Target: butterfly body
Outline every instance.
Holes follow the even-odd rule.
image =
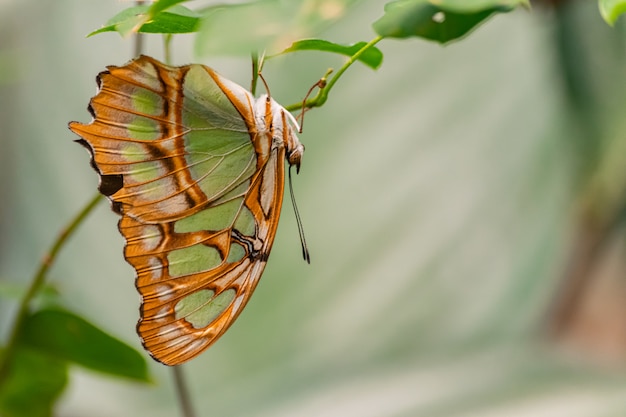
[[[256,286],[265,266],[274,240],[282,203],[285,173],[284,160],[298,168],[304,150],[295,133],[293,116],[266,94],[255,100],[251,93],[207,67],[194,64],[181,67],[166,66],[153,58],[142,56],[121,67],[110,67],[98,76],[99,92],[91,101],[89,109],[94,118],[90,124],[70,123],[70,129],[82,137],[80,141],[91,152],[93,165],[100,175],[100,190],[111,200],[113,209],[122,216],[118,228],[126,240],[125,259],[137,270],[136,285],[142,297],[141,314],[137,329],[144,346],[156,360],[168,365],[180,364],[198,355],[218,339],[240,314]]]

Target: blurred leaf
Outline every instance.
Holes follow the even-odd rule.
[[[291,46],[282,51],[280,54],[305,50],[313,50],[336,53],[351,57],[367,44],[366,42],[359,42],[355,44],[347,46],[319,39],[307,39],[294,42]],[[358,60],[371,68],[376,69],[381,65],[383,58],[382,52],[376,47],[369,48],[358,57]]]
[[[251,51],[261,51],[266,50],[270,55],[286,48],[289,44],[306,37],[312,37],[328,25],[344,16],[349,6],[358,0],[333,0],[331,6],[327,0],[293,0],[289,1],[277,0],[260,0],[247,3],[222,5],[205,8],[201,13],[203,17],[195,47],[197,54],[202,56],[220,54],[248,55]]]
[[[24,323],[20,339],[20,344],[41,350],[60,359],[67,360],[88,368],[116,376],[125,377],[144,382],[149,382],[146,361],[141,354],[129,346],[104,332],[77,315],[61,309],[47,309],[39,311],[28,317]]]
[[[530,8],[530,4],[529,0],[426,0],[429,2],[441,7],[443,10],[452,11],[460,13],[469,13],[481,11],[490,8],[506,7],[512,9],[521,6],[528,8]]]
[[[196,32],[200,19],[198,14],[187,8],[179,5],[171,6],[165,11],[153,14],[152,6],[143,5],[128,8],[122,11],[109,20],[104,27],[90,33],[88,37],[101,33],[115,31],[124,37],[136,32],[149,33],[171,33],[171,34]]]
[[[620,15],[626,12],[626,0],[599,0],[599,6],[601,14],[605,21],[612,26],[616,22]]]
[[[68,379],[66,362],[42,352],[26,348],[20,348],[14,353],[7,377],[0,391],[0,415],[4,417],[48,417],[52,415],[53,406],[65,387]]]
[[[200,55],[209,55],[219,53],[230,53],[248,55],[251,51],[271,49],[269,45],[282,34],[288,33],[288,27],[295,14],[296,1],[291,4],[284,4],[280,1],[265,0],[249,3],[217,6],[206,10],[203,16],[196,42],[196,52]]]
[[[427,0],[396,0],[385,5],[385,14],[372,25],[374,29],[380,36],[396,38],[404,38],[416,36],[442,43],[446,43],[462,37],[494,13],[508,12],[520,5],[528,5],[528,0],[478,0],[473,2],[457,0],[439,0],[436,5]]]

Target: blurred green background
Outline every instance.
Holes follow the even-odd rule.
[[[626,416],[626,274],[624,214],[626,182],[626,53],[623,24],[612,29],[602,21],[594,0],[536,2],[534,8],[494,17],[464,40],[446,47],[418,40],[381,42],[386,61],[378,72],[356,64],[333,91],[327,105],[308,113],[301,141],[307,146],[301,172],[294,182],[312,259],[311,265],[304,264],[290,202],[286,200],[276,242],[262,281],[241,318],[215,346],[185,368],[199,416],[613,417]],[[133,44],[114,34],[84,37],[129,2],[108,0],[0,0],[0,280],[25,285],[58,231],[92,196],[98,183],[84,150],[74,142],[66,122],[90,120],[86,106],[95,89],[94,76],[107,65],[128,61]],[[104,329],[141,349],[135,330],[139,299],[133,285],[134,270],[122,260],[123,240],[116,231],[117,216],[103,203],[66,247],[50,276],[66,304]],[[75,368],[57,413],[59,417],[170,416],[179,414],[168,369],[150,361],[156,385],[142,386]],[[330,65],[338,68],[342,59],[314,53],[302,53],[269,62],[264,71],[274,97],[284,105],[296,102]],[[363,0],[352,4],[343,18],[319,36],[346,43],[372,39],[371,23],[383,14],[382,0]],[[247,87],[251,67],[247,59],[193,57],[190,35],[175,39],[174,64],[200,61]],[[0,336],[5,340],[14,305],[3,299],[0,306]],[[162,58],[159,36],[147,37],[147,53]]]

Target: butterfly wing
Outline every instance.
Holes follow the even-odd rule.
[[[142,297],[141,316],[137,329],[145,347],[156,360],[168,365],[176,365],[195,357],[218,339],[236,319],[249,299],[264,269],[276,232],[283,197],[285,146],[271,138],[278,133],[265,128],[255,116],[254,99],[245,89],[221,77],[209,68],[199,65],[169,67],[149,57],[143,56],[122,67],[110,67],[98,77],[99,91],[89,104],[94,120],[88,125],[72,122],[69,128],[82,137],[81,141],[92,153],[92,163],[100,175],[100,190],[111,200],[113,209],[122,215],[118,228],[126,240],[125,258],[137,271],[136,285]],[[272,120],[271,109],[269,114],[260,120]]]

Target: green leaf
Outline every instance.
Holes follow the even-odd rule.
[[[158,0],[151,5],[148,14],[153,17],[162,12],[178,4],[189,1],[191,0]]]
[[[56,308],[37,311],[25,320],[20,337],[20,344],[38,349],[60,359],[70,361],[90,369],[121,377],[125,377],[144,382],[150,381],[147,371],[147,365],[143,355],[124,343],[104,332],[82,318],[70,312]]]
[[[67,363],[64,361],[36,350],[21,347],[14,352],[6,378],[0,390],[0,415],[4,417],[51,417],[54,404],[66,386],[68,379]]]
[[[199,33],[196,39],[196,52],[200,55],[211,55],[221,53],[248,55],[251,51],[262,50],[275,50],[270,44],[281,35],[289,32],[289,26],[296,12],[294,8],[295,2],[291,4],[273,0],[260,1],[240,4],[220,5],[206,9],[203,15]]]
[[[385,5],[385,14],[373,24],[374,31],[383,37],[404,38],[416,36],[442,43],[446,43],[461,38],[493,14],[497,13],[508,12],[521,5],[528,6],[528,0],[477,0],[473,1],[461,0],[440,0],[436,2],[429,0],[396,0]]]
[[[276,54],[298,39],[314,37],[319,32],[347,14],[350,6],[358,0],[334,0],[325,7],[310,6],[320,1],[300,0],[259,0],[237,4],[224,4],[205,8],[199,13],[203,16],[195,46],[196,53],[201,56],[221,54],[238,55],[247,55],[254,51],[266,51],[268,55]]]
[[[599,6],[601,14],[604,19],[609,25],[613,26],[619,17],[626,12],[626,0],[599,0]]]
[[[101,33],[115,31],[124,37],[136,32],[149,33],[168,33],[172,34],[181,33],[189,33],[197,31],[199,25],[200,19],[199,15],[187,8],[179,5],[169,6],[168,11],[159,12],[153,15],[152,6],[143,5],[128,8],[123,10],[108,21],[104,27],[90,33],[88,37]]]
[[[354,55],[366,45],[366,42],[359,42],[350,46],[338,44],[324,40],[316,39],[307,39],[294,42],[291,46],[282,51],[279,55],[291,52],[306,50],[313,50],[336,53],[348,56],[350,57]],[[357,59],[366,65],[376,70],[381,65],[383,58],[382,52],[377,47],[371,47],[364,51]]]

